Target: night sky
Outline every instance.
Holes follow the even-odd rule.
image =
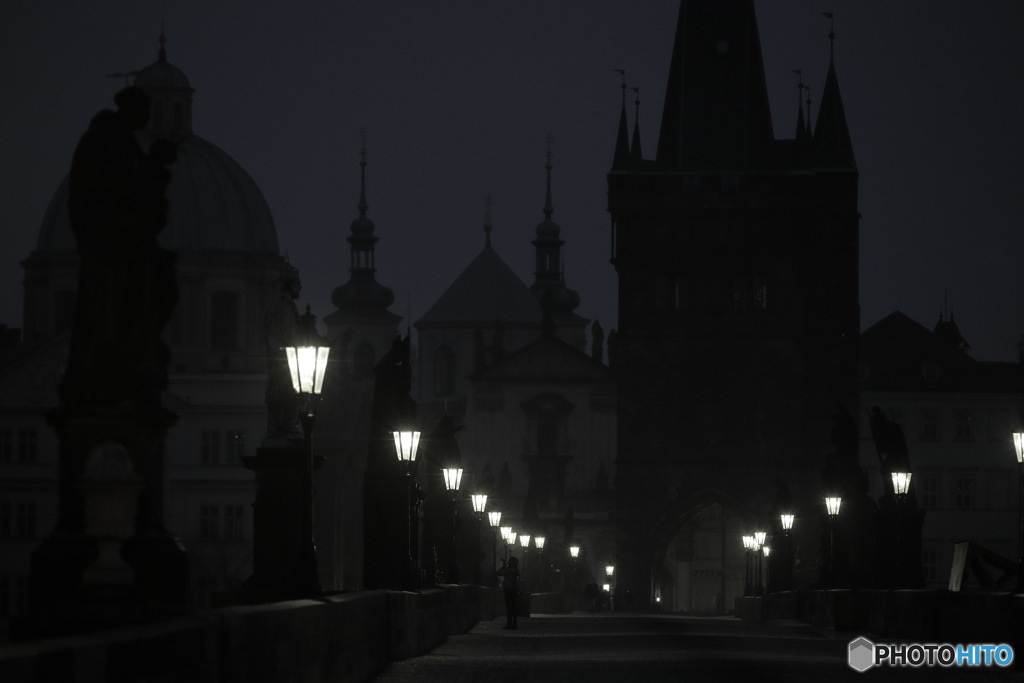
[[[97,110],[108,106],[124,81],[106,75],[143,68],[156,59],[161,24],[166,34],[168,60],[186,73],[194,88],[194,131],[235,157],[261,187],[275,218],[282,250],[301,270],[305,287],[300,302],[322,318],[332,311],[330,292],[348,279],[348,226],[357,215],[360,131],[367,130],[369,217],[376,222],[378,280],[396,292],[395,312],[420,317],[483,246],[484,196],[492,195],[493,245],[527,284],[532,282],[534,228],[543,218],[546,137],[552,136],[554,219],[562,228],[567,285],[581,293],[580,315],[599,319],[606,331],[616,326],[616,277],[610,263],[606,184],[621,101],[619,68],[640,91],[642,142],[649,158],[655,146],[678,6],[677,1],[553,0],[412,2],[392,0],[283,2],[183,0],[171,2],[42,0],[6,3],[0,13],[0,59],[4,106],[0,107],[0,215],[5,243],[0,254],[0,323],[21,326],[21,261],[32,251],[48,202],[68,168],[76,142]],[[1021,213],[1024,179],[1021,91],[1024,84],[1024,2],[917,0],[762,0],[756,4],[776,136],[793,137],[797,105],[796,68],[811,87],[815,115],[829,55],[827,11],[835,14],[835,61],[860,173],[862,328],[898,309],[931,328],[945,300],[978,360],[1013,360],[1024,328],[1024,281],[1017,265],[1024,248]]]

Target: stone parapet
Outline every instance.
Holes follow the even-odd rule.
[[[223,608],[197,615],[126,629],[106,630],[87,635],[11,643],[0,646],[0,679],[6,683],[28,683],[159,680],[168,683],[243,683],[251,681],[303,680],[366,681],[390,662],[427,653],[451,635],[468,632],[479,620],[491,620],[503,609],[500,590],[458,584],[420,592],[366,591],[332,595],[320,600],[300,600]]]

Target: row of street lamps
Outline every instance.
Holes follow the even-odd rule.
[[[313,527],[312,474],[313,469],[312,436],[320,396],[322,392],[330,349],[327,345],[285,347],[293,388],[299,398],[299,419],[302,430],[304,459],[302,475],[302,537],[305,545],[303,556],[298,559],[302,568],[299,573],[302,592],[312,595],[321,593],[318,575]],[[396,454],[405,474],[408,487],[407,505],[408,527],[407,531],[408,573],[415,572],[413,529],[414,466],[421,433],[417,431],[393,431]],[[745,594],[763,594],[767,591],[768,577],[762,582],[761,560],[765,558],[765,565],[772,549],[765,543],[767,532],[759,531],[751,536],[743,535],[744,548],[748,551]],[[1013,439],[1019,471],[1019,526],[1018,591],[1024,591],[1024,432],[1014,432]],[[442,470],[446,488],[452,496],[452,557],[456,558],[457,501],[463,474],[463,468],[449,467]],[[834,581],[835,537],[834,528],[842,502],[841,496],[826,496],[824,500],[829,523],[829,558],[827,582],[830,586]],[[897,506],[897,513],[902,515],[912,479],[910,468],[901,468],[890,473]],[[510,526],[500,527],[501,511],[488,511],[488,520],[495,539],[492,553],[492,571],[496,571],[496,533],[500,529],[504,541],[506,558],[517,536]],[[481,522],[486,509],[487,494],[478,493],[470,496],[477,521],[477,539],[479,544]],[[785,561],[789,561],[788,539],[795,517],[789,512],[780,515],[780,523],[786,540]],[[523,553],[524,570],[531,535],[518,534]],[[896,525],[896,546],[897,578],[899,574],[900,519]],[[533,537],[536,550],[543,551],[546,540],[543,536]],[[458,562],[453,560],[452,580],[458,582]],[[575,563],[580,546],[569,546],[570,554]],[[752,576],[752,558],[756,555],[757,561],[756,581]],[[483,585],[479,564],[477,568],[477,584]],[[607,577],[611,581],[613,566],[607,565]]]

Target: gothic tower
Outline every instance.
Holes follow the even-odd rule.
[[[619,429],[616,492],[618,499],[620,585],[641,605],[660,600],[662,607],[698,611],[731,611],[732,599],[742,592],[743,564],[740,529],[769,525],[777,487],[788,489],[798,506],[796,513],[816,535],[821,471],[835,450],[829,439],[835,413],[855,406],[858,321],[858,177],[834,68],[831,62],[812,140],[774,139],[753,0],[682,0],[655,160],[641,158],[638,132],[628,139],[624,101],[608,182],[614,264],[619,280],[619,329],[610,343],[611,361],[619,381]]]

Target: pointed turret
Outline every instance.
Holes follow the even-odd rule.
[[[816,125],[814,130],[812,163],[815,167],[856,170],[856,166],[850,134],[840,93],[834,62],[834,31],[830,30],[830,56],[825,85],[822,93]]]
[[[635,110],[634,125],[630,153],[632,161],[636,164],[641,163],[643,158],[639,126],[639,111],[640,105],[639,92],[639,88],[633,87],[632,89],[635,94]]]
[[[763,168],[772,162],[774,138],[753,0],[682,0],[665,98],[657,155],[658,166],[672,170],[739,170]]]
[[[622,76],[622,99],[621,110],[616,139],[615,149],[612,167],[614,169],[622,169],[629,166],[630,156],[628,130],[626,110],[626,89],[625,74],[624,70],[619,69],[615,70]]]

